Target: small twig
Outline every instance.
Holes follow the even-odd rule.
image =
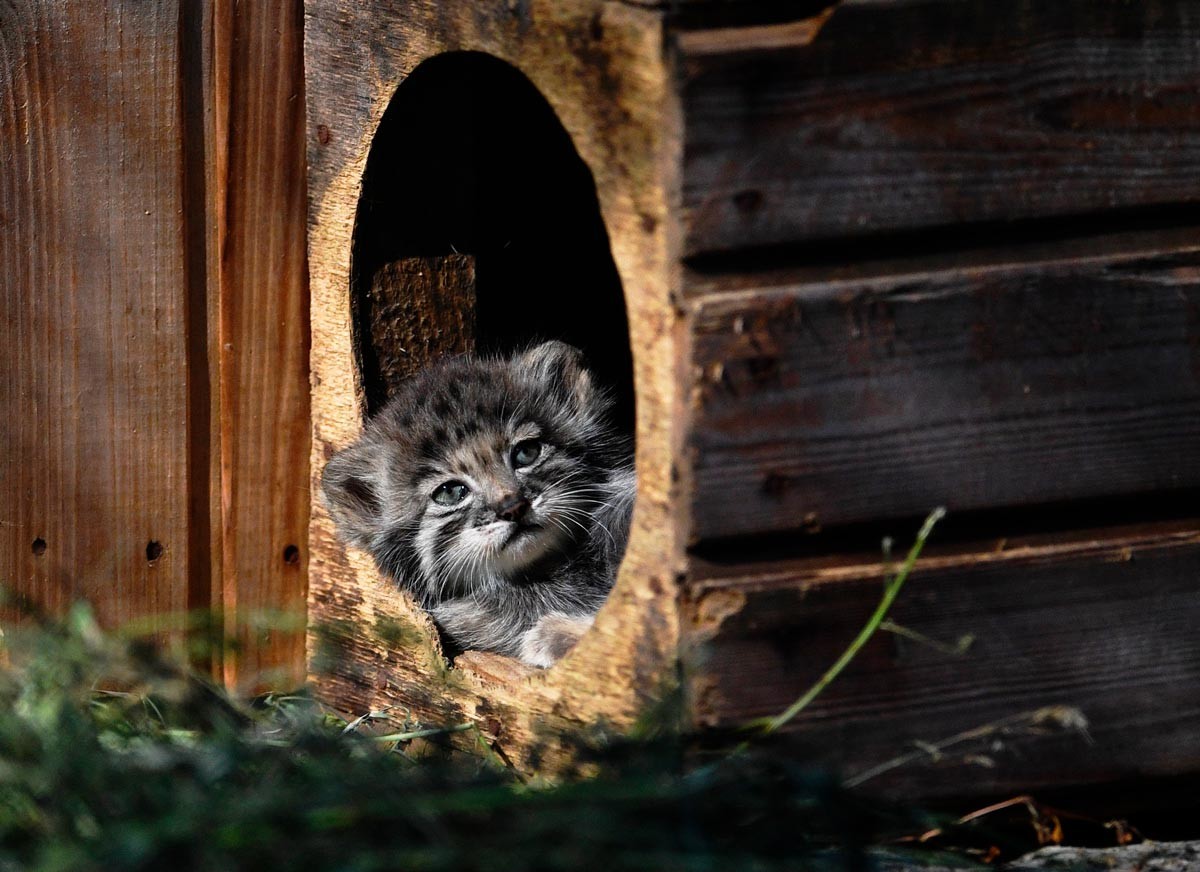
[[[358,727],[367,721],[372,720],[390,719],[388,713],[391,709],[397,706],[390,705],[381,710],[373,710],[366,713],[355,718],[351,721],[342,729],[342,733],[345,734],[356,731]]]
[[[939,741],[920,743],[916,750],[895,757],[847,779],[842,783],[847,787],[856,787],[886,772],[921,759],[940,758],[949,748],[969,741],[986,739],[1015,728],[1024,728],[1030,731],[1047,728],[1077,731],[1087,737],[1087,719],[1079,709],[1063,706],[1050,706],[1014,715],[961,732]]]
[[[960,636],[956,644],[952,645],[932,638],[915,630],[896,623],[889,618],[880,623],[879,629],[926,646],[945,654],[956,657],[964,655],[974,643],[975,635],[968,633]]]
[[[449,727],[423,729],[372,737],[373,741],[398,743],[411,741],[415,739],[468,731],[475,727],[473,721]]]
[[[1017,806],[1023,806],[1028,812],[1030,821],[1040,844],[1060,844],[1063,837],[1062,824],[1058,813],[1044,806],[1040,806],[1031,795],[1020,795],[976,810],[961,817],[955,822],[955,826],[962,826],[989,815]],[[919,843],[926,843],[944,834],[944,828],[936,827],[924,833],[916,839]],[[1088,820],[1080,816],[1074,816],[1079,819]]]

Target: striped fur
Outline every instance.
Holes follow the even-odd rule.
[[[556,660],[584,630],[610,590],[627,540],[636,484],[628,442],[615,436],[608,421],[609,400],[596,386],[578,351],[560,342],[548,342],[508,359],[449,358],[409,380],[365,429],[359,441],[330,459],[322,475],[322,491],[343,538],[373,555],[380,568],[416,597],[457,647],[503,652],[544,667]]]

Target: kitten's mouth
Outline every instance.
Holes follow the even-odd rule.
[[[506,549],[513,545],[523,542],[543,529],[540,525],[532,524],[516,526],[509,536],[501,546],[501,550]]]

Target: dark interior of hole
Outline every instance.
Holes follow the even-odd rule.
[[[549,104],[518,70],[488,55],[452,52],[423,62],[400,86],[379,127],[366,165],[352,251],[355,336],[368,417],[386,401],[388,387],[381,376],[380,357],[396,350],[371,347],[371,279],[381,266],[401,258],[470,253],[476,260],[476,339],[478,351],[506,353],[544,339],[557,338],[582,348],[599,379],[614,392],[616,424],[632,435],[634,400],[631,353],[624,297],[599,208],[594,180]]]

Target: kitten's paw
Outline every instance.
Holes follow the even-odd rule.
[[[552,613],[544,616],[529,630],[522,637],[519,657],[523,662],[540,667],[549,667],[571,650],[592,625],[595,619],[591,616],[570,616],[559,613]]]

